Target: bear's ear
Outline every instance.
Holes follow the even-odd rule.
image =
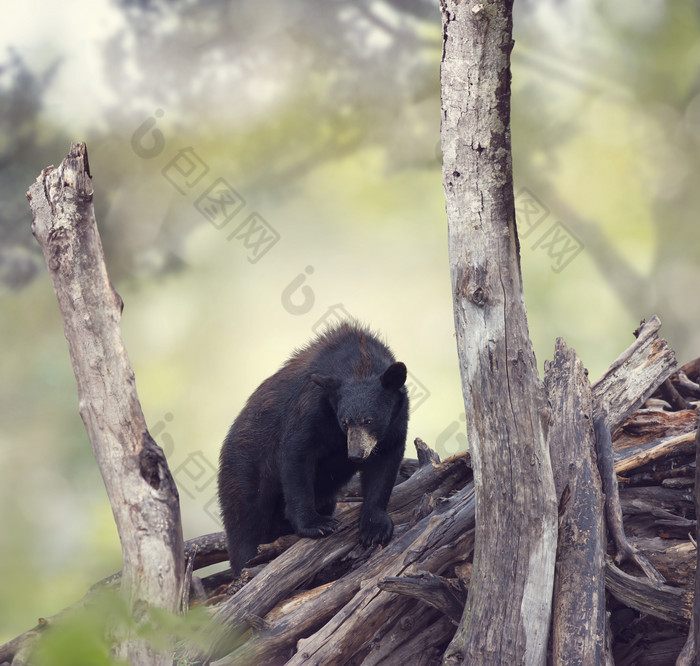
[[[331,376],[326,375],[312,374],[311,377],[312,382],[324,389],[327,393],[332,394],[339,388],[341,383],[339,379]]]
[[[381,384],[386,389],[393,390],[397,390],[404,385],[407,377],[407,370],[405,364],[401,362],[395,362],[387,368],[381,376]]]

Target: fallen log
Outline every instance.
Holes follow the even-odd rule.
[[[398,616],[405,604],[390,603],[395,596],[377,589],[376,584],[381,577],[411,572],[411,567],[429,571],[435,567],[438,573],[445,562],[458,560],[463,554],[461,535],[473,526],[474,510],[472,483],[401,535],[357,569],[351,571],[304,604],[252,636],[246,643],[217,662],[216,666],[228,664],[257,664],[279,658],[292,648],[298,639],[326,623],[314,636],[299,644],[299,652],[288,663],[336,663],[339,654],[345,659],[349,658],[366,643],[380,626]],[[235,611],[228,610],[226,620],[230,627],[231,618],[239,618],[245,607],[238,598]],[[291,559],[291,550],[280,559]]]
[[[394,545],[398,556],[392,559],[387,551],[384,566],[370,568],[369,564],[357,572],[363,584],[354,596],[323,628],[307,640],[300,642],[296,655],[287,663],[291,666],[298,664],[326,664],[350,657],[365,645],[368,621],[378,628],[388,619],[399,615],[407,603],[407,598],[397,604],[395,595],[381,590],[376,583],[385,576],[397,576],[410,577],[421,571],[441,573],[444,567],[468,556],[473,548],[473,534],[464,534],[473,529],[475,504],[472,484],[446,502],[444,507],[424,519],[407,533],[406,546],[398,542]]]

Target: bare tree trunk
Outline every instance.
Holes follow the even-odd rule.
[[[455,323],[470,446],[474,465],[477,521],[474,565],[467,605],[455,638],[445,654],[445,662],[544,664],[550,620],[557,531],[557,510],[553,478],[546,438],[547,408],[528,330],[522,288],[514,210],[510,140],[510,55],[512,48],[512,1],[469,3],[443,0],[442,121],[443,176],[449,229],[449,249]]]
[[[178,612],[184,573],[184,552],[178,492],[162,451],[149,435],[136,391],[134,377],[122,340],[118,323],[123,305],[108,276],[92,203],[93,190],[85,144],[75,144],[59,168],[47,167],[27,193],[34,217],[32,230],[43,251],[60,309],[78,388],[79,407],[109,498],[122,545],[123,561],[122,588],[126,593],[137,626],[145,619],[150,606]],[[155,653],[147,643],[132,637],[117,649],[119,656],[127,658],[132,665],[170,664],[171,652]]]

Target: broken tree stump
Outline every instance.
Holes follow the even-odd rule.
[[[560,338],[556,341],[554,359],[545,363],[545,385],[550,405],[550,425],[548,438],[559,508],[559,525],[552,623],[552,657],[555,663],[601,664],[609,660],[605,654],[606,636],[604,557],[606,547],[601,480],[596,465],[592,394],[586,371],[576,353]]]

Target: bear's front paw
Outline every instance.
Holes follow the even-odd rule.
[[[359,531],[359,541],[363,546],[368,547],[376,544],[383,545],[387,543],[391,538],[393,533],[393,522],[386,512],[378,511],[361,516]]]
[[[334,532],[337,528],[339,524],[337,520],[329,516],[325,516],[318,515],[314,519],[306,521],[303,525],[299,525],[295,531],[300,537],[317,538],[326,536]]]

